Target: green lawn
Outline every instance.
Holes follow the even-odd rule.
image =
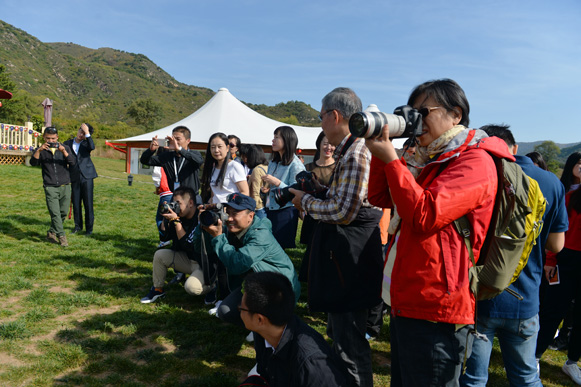
[[[146,176],[135,176],[133,186],[128,186],[123,161],[95,157],[94,161],[100,176],[95,182],[95,224],[93,237],[68,234],[69,248],[63,248],[45,241],[49,218],[45,203],[40,169],[21,166],[0,166],[0,316],[0,386],[89,385],[162,386],[235,386],[254,365],[254,349],[244,340],[248,331],[226,324],[208,314],[202,298],[188,296],[179,284],[167,289],[167,297],[160,303],[145,305],[138,302],[151,287],[151,261],[158,241],[154,220],[157,201],[151,179]],[[390,358],[389,330],[386,319],[380,338],[372,343],[375,386],[388,386]],[[550,386],[574,385],[559,369],[566,358],[563,353],[548,351],[542,363],[543,384]],[[306,307],[306,288],[296,312],[321,333],[325,333],[325,315],[309,313]],[[494,352],[489,386],[508,386],[497,345]],[[304,249],[287,250],[297,268]],[[69,233],[73,227],[73,220],[67,220],[65,228]]]

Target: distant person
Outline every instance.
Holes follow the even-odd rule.
[[[246,161],[247,165],[252,171],[252,172],[248,179],[249,188],[250,192],[249,196],[253,198],[256,202],[256,208],[255,213],[257,217],[262,218],[266,217],[265,203],[267,195],[263,191],[262,189],[268,189],[268,184],[262,180],[262,176],[266,175],[268,166],[266,156],[261,146],[254,144],[248,146],[246,154]]]
[[[228,139],[229,151],[230,160],[235,161],[241,162],[242,160],[241,161],[239,157],[240,145],[241,147],[241,142],[240,138],[235,135],[228,135],[227,138]]]
[[[528,157],[533,161],[534,165],[535,165],[542,169],[547,171],[548,169],[547,163],[545,161],[541,153],[534,151],[527,154],[525,155]]]
[[[83,123],[80,127],[75,138],[65,141],[64,144],[71,148],[76,158],[76,163],[69,168],[70,175],[72,186],[72,200],[75,226],[72,234],[80,232],[83,228],[83,206],[85,213],[85,225],[86,235],[91,235],[93,231],[94,217],[93,203],[94,189],[94,179],[97,178],[97,173],[91,158],[91,152],[95,149],[95,145],[92,136],[94,129],[90,124]]]
[[[472,353],[466,364],[466,370],[460,379],[461,386],[483,386],[487,385],[489,363],[495,335],[498,339],[509,383],[513,386],[542,386],[535,358],[535,352],[539,327],[539,291],[543,274],[543,254],[545,250],[557,252],[563,248],[564,234],[567,228],[567,216],[565,208],[563,186],[555,175],[534,165],[531,159],[517,154],[518,146],[511,131],[507,125],[487,125],[480,128],[490,136],[498,137],[504,141],[526,175],[537,181],[547,203],[544,215],[542,229],[533,246],[526,265],[518,278],[509,288],[523,297],[519,299],[506,291],[491,299],[478,302],[477,313],[477,322],[478,332],[486,336],[488,341],[477,338],[473,342]]]
[[[242,321],[247,329],[255,332],[255,345],[257,365],[257,371],[265,385],[273,387],[330,387],[347,386],[346,370],[340,358],[335,354],[321,335],[297,317],[293,312],[295,303],[293,289],[287,277],[278,273],[266,271],[250,274],[246,277],[243,284],[243,296],[238,307]]]
[[[31,158],[30,163],[33,166],[41,165],[42,169],[43,183],[47,207],[51,218],[51,224],[47,234],[47,240],[52,243],[57,243],[64,247],[68,247],[68,243],[63,225],[69,210],[71,195],[70,177],[68,168],[76,163],[75,157],[72,151],[68,146],[58,142],[58,130],[54,127],[46,127],[43,134],[44,143],[36,149]]]
[[[267,209],[267,216],[272,223],[272,231],[279,244],[284,248],[292,248],[296,247],[295,241],[299,217],[298,210],[294,207],[290,201],[281,205],[276,202],[274,192],[276,188],[281,189],[296,183],[296,175],[300,172],[305,170],[304,164],[299,159],[296,155],[298,140],[297,136],[293,128],[289,126],[280,126],[274,132],[274,138],[272,141],[272,158],[268,167],[267,174],[262,177],[263,181],[269,184],[268,194]]]
[[[142,164],[153,166],[159,166],[163,167],[167,177],[170,190],[173,192],[182,185],[191,188],[194,192],[198,192],[200,187],[198,172],[203,162],[203,159],[199,151],[189,149],[191,134],[190,130],[184,126],[177,126],[172,131],[172,135],[165,138],[168,143],[166,152],[155,154],[160,146],[157,136],[153,138],[149,148],[143,152],[140,160]]]

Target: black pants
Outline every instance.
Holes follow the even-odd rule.
[[[80,181],[72,183],[72,200],[74,217],[75,229],[83,230],[83,220],[82,207],[84,207],[85,215],[85,227],[87,232],[92,232],[94,220],[93,201],[94,179],[86,179],[81,176]]]
[[[540,328],[537,341],[536,357],[540,358],[552,341],[555,333],[559,325],[567,313],[572,299],[576,300],[574,309],[573,324],[569,345],[568,357],[570,360],[577,361],[581,358],[581,302],[576,301],[581,299],[581,252],[564,248],[557,256],[557,261],[559,268],[560,284],[547,286],[539,315],[539,320]]]

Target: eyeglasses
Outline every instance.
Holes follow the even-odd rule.
[[[331,110],[327,110],[317,116],[321,122],[326,114],[335,110],[337,109],[329,109]]]
[[[241,312],[241,311],[245,311],[249,313],[252,313],[253,315],[254,312],[248,309],[244,308],[239,305],[238,307],[238,311]]]
[[[419,114],[423,117],[421,118],[424,119],[429,115],[432,110],[440,109],[444,107],[425,107],[418,109]]]
[[[229,146],[232,147],[237,147],[237,144],[233,143],[229,143]]]

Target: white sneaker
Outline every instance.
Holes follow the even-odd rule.
[[[581,371],[577,365],[576,363],[572,364],[569,364],[565,363],[562,367],[562,371],[572,379],[577,385],[581,385]]]
[[[213,315],[217,316],[217,312],[219,307],[222,302],[221,300],[219,301],[217,301],[214,308],[210,309],[208,312],[210,315],[215,316]]]
[[[254,332],[251,331],[247,336],[245,340],[248,342],[254,342]]]
[[[540,359],[536,359],[536,365],[538,377],[540,378]]]

